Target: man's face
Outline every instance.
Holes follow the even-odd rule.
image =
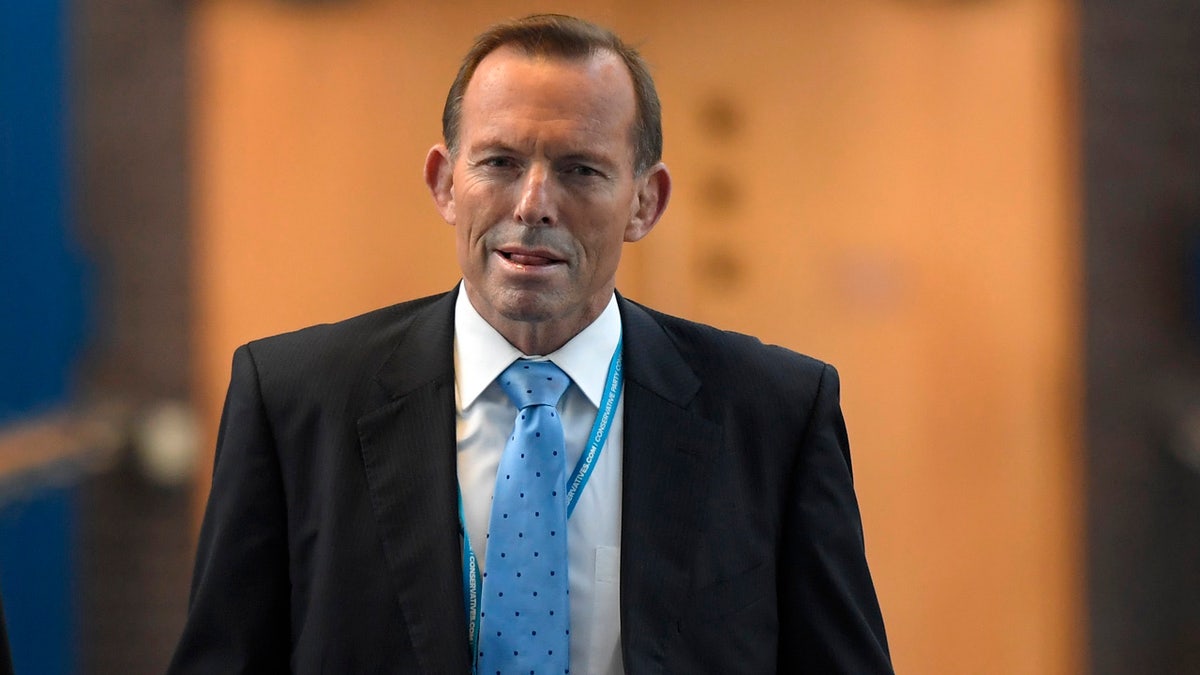
[[[640,240],[653,227],[666,203],[670,180],[661,164],[636,177],[633,172],[632,128],[636,106],[630,74],[619,57],[605,51],[584,60],[536,59],[504,46],[482,59],[464,94],[457,153],[451,158],[443,146],[434,147],[426,162],[426,177],[443,217],[456,228],[456,248],[469,299],[482,316],[520,349],[545,353],[557,348],[599,315],[611,296],[623,242]]]

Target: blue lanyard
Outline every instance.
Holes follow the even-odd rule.
[[[623,387],[622,344],[619,339],[609,365],[604,395],[589,436],[589,441],[575,468],[567,489],[567,514],[569,518],[573,512],[579,496],[586,486],[608,437],[616,407]],[[476,556],[471,546],[466,526],[462,497],[460,488],[458,498],[460,529],[463,539],[463,582],[472,659],[474,665],[478,650],[479,608],[482,579]]]

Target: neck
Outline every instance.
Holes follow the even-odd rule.
[[[606,295],[600,296],[580,311],[566,315],[546,317],[511,316],[500,312],[485,301],[477,301],[468,284],[466,290],[468,299],[480,316],[511,344],[527,356],[544,356],[556,351],[594,322],[608,305],[613,293],[611,289]]]
[[[512,321],[489,322],[509,342],[527,356],[550,354],[563,346],[591,323],[596,317],[592,316],[585,321],[579,322],[548,321],[542,322]]]

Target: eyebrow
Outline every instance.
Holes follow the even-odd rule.
[[[508,144],[498,140],[487,140],[465,148],[469,154],[500,151],[505,153],[520,154],[521,151]]]
[[[575,150],[562,155],[551,156],[554,163],[567,162],[582,162],[596,165],[611,170],[619,165],[619,159],[613,158],[604,153],[587,150]],[[498,153],[524,156],[527,152],[498,139],[482,141],[465,149],[468,156],[498,152]]]
[[[595,165],[610,170],[618,164],[618,162],[604,154],[585,152],[573,152],[557,158],[556,161],[565,162],[581,162]]]

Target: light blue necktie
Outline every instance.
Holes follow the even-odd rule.
[[[562,424],[555,407],[571,380],[549,361],[516,361],[500,375],[499,384],[519,410],[499,465],[488,533],[478,654],[479,675],[559,675],[568,673],[569,620],[565,483],[566,469]]]

